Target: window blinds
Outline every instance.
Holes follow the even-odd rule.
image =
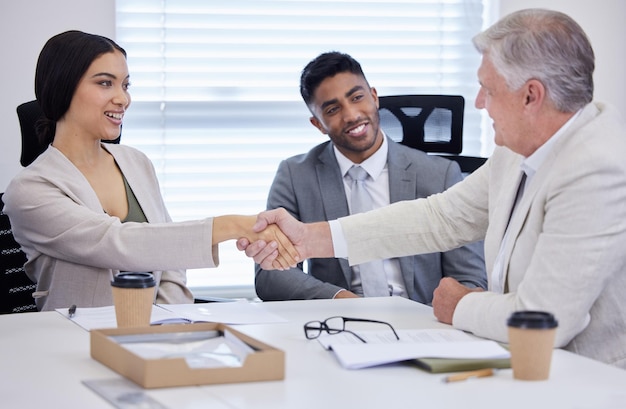
[[[281,159],[306,151],[327,139],[309,123],[309,113],[299,94],[299,78],[302,67],[322,52],[334,50],[348,53],[360,62],[370,84],[382,95],[407,94],[460,94],[466,98],[464,154],[481,155],[481,115],[472,107],[478,87],[476,73],[481,58],[471,45],[471,38],[483,25],[483,0],[334,1],[262,0],[233,0],[226,2],[203,0],[116,0],[116,40],[127,50],[133,102],[124,123],[122,142],[142,150],[154,163],[168,209],[175,221],[225,214],[256,214],[265,207],[267,193]],[[220,244],[220,266],[215,269],[188,270],[189,285],[196,295],[254,297],[253,262],[235,248],[234,241]]]

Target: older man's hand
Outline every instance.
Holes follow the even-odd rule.
[[[440,285],[433,291],[433,300],[432,304],[435,317],[443,323],[452,324],[453,316],[457,305],[461,299],[470,292],[479,291],[485,291],[481,288],[470,289],[461,284],[456,280],[450,277],[445,277],[440,280]]]

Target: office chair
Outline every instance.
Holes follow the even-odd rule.
[[[21,250],[19,244],[15,242],[8,216],[2,211],[4,206],[2,199],[3,193],[0,193],[0,314],[27,312],[33,312],[37,311],[32,294],[35,290],[35,285],[28,277],[25,273],[23,266],[26,261],[26,256]]]
[[[21,165],[25,167],[31,163],[42,153],[48,148],[48,145],[40,141],[36,133],[37,121],[44,116],[37,101],[33,100],[19,105],[17,108],[17,113],[20,125],[22,146],[20,161]],[[113,140],[102,142],[109,143],[119,143],[121,138],[121,132],[119,137]]]
[[[404,145],[430,153],[436,154],[457,162],[464,174],[471,173],[485,162],[488,158],[466,156],[460,155],[462,148],[464,104],[464,96],[448,95],[396,95],[392,96],[379,96],[380,125],[391,139]]]

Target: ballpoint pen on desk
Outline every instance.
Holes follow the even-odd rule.
[[[74,303],[68,310],[68,314],[69,318],[73,318],[76,312],[76,309],[77,307]]]
[[[475,370],[473,371],[463,372],[447,376],[447,377],[443,378],[443,382],[447,383],[452,382],[463,381],[471,378],[486,377],[493,376],[495,371],[491,368],[486,368],[484,369]]]

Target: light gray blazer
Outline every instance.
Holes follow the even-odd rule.
[[[349,214],[342,176],[333,149],[333,144],[329,141],[316,146],[307,153],[289,158],[280,164],[268,196],[268,209],[283,207],[298,219],[307,222],[332,220]],[[482,242],[447,252],[400,258],[399,262],[403,279],[410,299],[423,303],[431,303],[433,291],[443,276],[450,276],[471,287],[486,287]],[[259,297],[264,300],[331,298],[341,289],[351,289],[352,271],[345,259],[309,259],[308,275],[302,270],[302,266],[286,271],[266,271],[256,266],[256,290]],[[456,163],[398,144],[388,138],[388,165],[391,202],[414,199],[443,191],[463,178]]]
[[[16,240],[27,255],[25,270],[29,277],[37,283],[37,292],[49,294],[36,299],[38,310],[50,310],[75,304],[79,307],[92,307],[112,305],[110,282],[113,274],[119,271],[152,271],[159,284],[156,301],[164,303],[192,303],[193,296],[186,286],[186,275],[182,268],[213,267],[218,263],[217,246],[209,247],[212,240],[212,219],[188,222],[172,223],[162,199],[153,166],[147,157],[136,149],[122,145],[102,144],[112,154],[134,193],[149,223],[121,223],[119,219],[105,214],[95,192],[81,172],[58,150],[51,146],[33,163],[18,174],[10,183],[3,198]]]
[[[584,108],[581,114],[556,143],[550,155],[527,186],[510,224],[510,234],[505,251],[505,261],[508,292],[501,294],[489,292],[467,294],[458,304],[452,320],[455,327],[496,341],[507,341],[506,320],[513,311],[526,309],[551,311],[559,322],[555,345],[626,369],[626,177],[626,127],[616,110],[600,103],[593,103]],[[421,200],[406,202],[339,220],[347,239],[350,264],[355,264],[374,259],[450,249],[468,242],[484,238],[488,276],[493,268],[515,193],[522,157],[505,148],[498,148],[484,166],[444,193]]]

